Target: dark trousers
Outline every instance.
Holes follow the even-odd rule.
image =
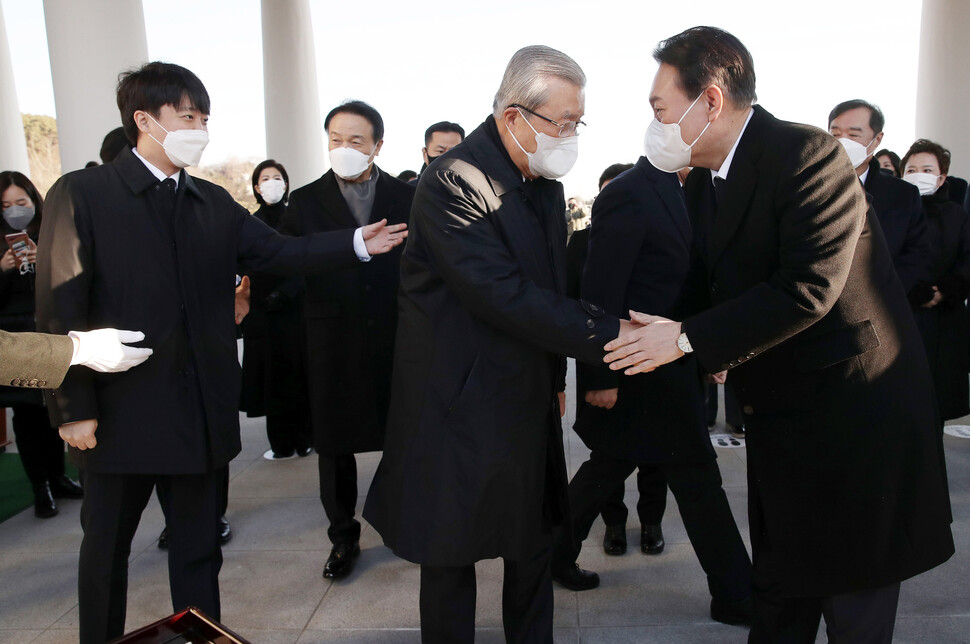
[[[503,621],[506,642],[510,644],[553,644],[553,616],[554,602],[550,568],[551,536],[547,534],[538,538],[536,555],[525,561],[504,561],[503,595],[502,599]],[[455,567],[440,567],[421,565],[420,601],[422,644],[461,644],[473,642],[475,638],[476,578],[474,565]]]
[[[661,524],[665,510],[667,497],[667,484],[663,469],[654,465],[640,464],[637,467],[637,482],[638,492],[637,513],[641,526],[648,525]],[[628,511],[624,501],[625,491],[625,481],[608,498],[602,508],[601,513],[605,524],[609,526],[620,525],[625,525],[628,517]]]
[[[744,425],[743,417],[731,384],[730,380],[724,385],[725,412],[725,422],[729,425],[735,427],[740,427]],[[714,425],[716,420],[718,409],[718,385],[710,382],[706,387],[706,400],[707,422],[709,426]]]
[[[318,459],[320,498],[330,525],[328,529],[328,536],[333,544],[345,544],[357,542],[360,536],[361,526],[355,518],[355,513],[358,493],[356,460],[354,454],[338,455],[319,454]]]
[[[891,644],[893,635],[900,583],[872,590],[826,597],[804,598],[785,598],[772,591],[771,587],[756,582],[754,597],[754,618],[748,640],[749,644],[811,644],[815,642],[821,616],[825,618],[827,636],[829,644]]]
[[[34,487],[63,475],[65,471],[65,459],[64,444],[56,428],[51,427],[47,411],[42,405],[22,404],[13,406],[13,429],[20,458],[28,479]]]
[[[230,476],[228,464],[215,471],[219,495],[219,516],[222,517],[226,515],[228,506],[228,497]],[[167,494],[167,489],[163,486],[156,486],[156,494],[163,512],[166,522],[166,527],[171,527],[171,523],[168,512],[168,504],[162,500],[163,495]]]
[[[709,589],[712,596],[729,601],[737,601],[750,596],[751,564],[722,487],[720,473],[715,460],[703,463],[661,466],[679,508],[688,536],[700,563],[707,576]],[[603,502],[632,473],[636,463],[594,450],[570,482],[568,490],[574,541],[563,535],[556,541],[553,565],[564,566],[575,562]]]
[[[309,422],[309,418],[305,407],[297,404],[296,408],[277,413],[266,413],[266,420],[267,435],[272,451],[279,453],[291,453],[297,449],[301,449],[311,446],[313,442]]]
[[[222,564],[222,555],[218,540],[219,494],[217,473],[172,475],[106,474],[83,471],[82,475],[85,493],[81,511],[83,534],[79,559],[79,615],[81,644],[103,644],[124,634],[127,596],[128,561],[132,540],[144,509],[156,485],[165,492],[160,496],[170,522],[169,577],[173,610],[177,611],[191,605],[197,607],[214,619],[220,619],[218,575]]]

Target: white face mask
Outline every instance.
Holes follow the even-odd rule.
[[[853,168],[857,168],[864,163],[869,155],[868,148],[876,138],[873,138],[868,144],[864,145],[852,139],[843,137],[838,139],[847,153],[852,164]]]
[[[938,189],[938,185],[939,175],[935,175],[922,172],[916,172],[903,175],[902,179],[918,188],[921,196],[926,196],[933,195]]]
[[[689,145],[684,142],[681,132],[680,124],[703,94],[702,92],[691,104],[682,116],[676,123],[664,124],[655,118],[650,123],[644,137],[644,155],[653,166],[665,172],[674,173],[690,166],[692,148],[711,124],[710,120],[696,139]]]
[[[569,137],[553,137],[536,131],[522,112],[516,108],[519,113],[535,134],[535,140],[537,145],[535,153],[528,153],[518,141],[506,123],[507,128],[516,144],[528,158],[529,169],[533,174],[550,179],[558,179],[570,171],[578,158],[578,137],[574,135]]]
[[[329,156],[332,169],[336,175],[345,180],[352,180],[357,178],[366,171],[371,162],[370,156],[350,147],[339,147],[329,150]]]
[[[263,200],[270,205],[279,203],[282,199],[286,190],[286,183],[281,179],[270,179],[259,184],[260,194]]]
[[[162,143],[149,133],[150,137],[161,145],[170,161],[177,167],[182,168],[198,165],[204,150],[208,142],[208,134],[207,130],[187,129],[168,131],[164,127],[148,113],[148,115],[155,123],[166,132],[166,137]]]

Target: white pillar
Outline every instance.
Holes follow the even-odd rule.
[[[29,163],[23,124],[18,102],[9,47],[3,15],[2,6],[0,6],[0,88],[5,88],[0,94],[0,170],[16,170],[29,176]]]
[[[917,138],[927,138],[939,143],[951,151],[952,157],[950,173],[963,178],[970,178],[970,128],[967,124],[967,106],[970,102],[970,84],[967,80],[966,66],[970,56],[970,3],[965,0],[923,0],[919,56],[915,133]]]
[[[322,120],[320,110],[312,26],[308,0],[261,0],[264,94],[267,156],[286,166],[292,188],[297,188],[319,177],[326,170]]]
[[[98,155],[104,135],[121,124],[115,93],[118,74],[122,71],[149,62],[142,3],[138,0],[44,0],[44,10],[54,92],[62,172],[66,173],[83,167],[89,160],[99,161]]]

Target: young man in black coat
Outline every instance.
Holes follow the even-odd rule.
[[[320,272],[355,265],[361,253],[386,252],[403,240],[403,227],[373,226],[298,239],[285,239],[237,205],[223,188],[185,174],[184,167],[197,164],[206,143],[209,97],[199,78],[182,66],[156,62],[122,75],[118,88],[118,106],[132,148],[122,151],[112,163],[64,175],[50,190],[38,256],[37,311],[38,328],[55,334],[106,326],[141,329],[153,359],[123,374],[102,375],[73,370],[47,398],[51,419],[74,449],[86,493],[81,513],[84,532],[79,560],[80,642],[100,644],[124,634],[128,553],[141,514],[155,486],[163,490],[170,524],[169,570],[173,609],[194,605],[218,620],[220,612],[218,576],[222,560],[218,539],[219,497],[217,474],[240,450],[238,415],[240,377],[234,323],[234,276],[242,268],[290,273]]]
[[[816,128],[776,120],[755,101],[754,69],[750,54],[733,35],[712,27],[694,27],[661,43],[654,55],[660,64],[650,95],[655,117],[646,140],[647,155],[656,166],[672,172],[689,165],[696,167],[686,181],[687,207],[697,234],[710,307],[680,322],[654,316],[632,316],[649,324],[631,344],[611,343],[607,359],[629,374],[652,370],[692,352],[710,373],[729,368],[747,428],[749,516],[753,554],[754,615],[749,642],[813,642],[822,613],[831,642],[891,642],[900,582],[946,561],[954,552],[941,440],[927,362],[909,306],[879,226],[845,152],[831,136]]]
[[[382,450],[388,413],[397,316],[397,296],[402,248],[333,273],[307,277],[304,301],[307,338],[310,417],[318,457],[320,497],[329,522],[328,534],[333,546],[323,570],[324,578],[335,579],[349,575],[359,554],[360,524],[355,517],[358,494],[355,454]],[[280,231],[293,235],[342,231],[382,219],[394,224],[407,224],[415,189],[380,170],[374,162],[383,143],[384,125],[379,112],[362,101],[349,101],[332,109],[325,119],[332,169],[315,181],[293,192]]]
[[[604,365],[576,365],[583,373],[586,403],[577,414],[576,431],[591,450],[590,459],[581,465],[568,486],[573,528],[558,539],[552,565],[553,578],[575,589],[590,587],[571,570],[601,506],[637,467],[659,467],[676,499],[690,540],[707,577],[712,597],[711,616],[725,623],[747,623],[750,619],[750,561],[724,493],[714,451],[708,436],[701,369],[694,356],[685,356],[667,368],[652,373],[626,377]],[[648,310],[679,319],[696,311],[697,303],[689,300],[694,238],[677,176],[656,169],[642,156],[634,168],[612,181],[597,198],[593,206],[588,255],[582,279],[582,297],[619,317],[629,310]]]

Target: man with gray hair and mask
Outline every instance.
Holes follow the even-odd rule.
[[[420,610],[423,642],[470,642],[474,640],[476,592],[475,561],[504,558],[503,619],[508,642],[552,642],[553,598],[550,568],[551,529],[565,519],[567,480],[560,419],[566,354],[594,364],[603,361],[605,343],[633,327],[595,306],[565,297],[565,198],[558,178],[569,172],[577,157],[578,134],[583,128],[585,74],[571,57],[545,46],[529,46],[512,56],[486,122],[424,172],[412,205],[410,241],[402,257],[398,324],[390,410],[383,454],[363,514],[398,556],[421,565]]]

